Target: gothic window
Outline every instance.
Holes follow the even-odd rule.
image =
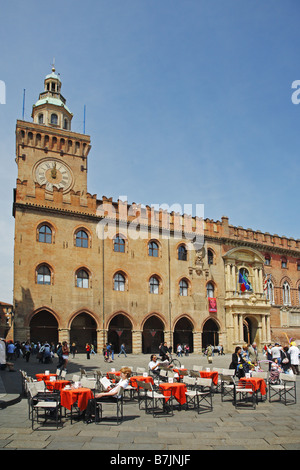
[[[83,230],[79,230],[76,234],[76,247],[88,248],[88,234]]]
[[[159,253],[159,247],[158,243],[154,241],[150,241],[148,244],[148,252],[149,256],[156,257],[158,257]]]
[[[285,257],[281,259],[281,267],[283,268],[287,268],[287,260]]]
[[[37,284],[47,285],[50,285],[51,283],[51,272],[48,266],[44,264],[40,266],[39,266],[36,273],[37,277],[36,276]]]
[[[116,291],[120,291],[124,292],[125,290],[125,284],[126,280],[124,275],[121,273],[116,273],[114,276],[114,290]]]
[[[52,232],[51,228],[47,225],[43,225],[39,228],[38,233],[38,241],[42,243],[47,243],[51,244],[52,242]]]
[[[156,276],[152,276],[149,281],[149,292],[152,294],[159,294],[159,280]]]
[[[181,260],[186,261],[187,259],[187,250],[185,246],[184,245],[180,245],[178,248],[178,260]]]
[[[271,304],[274,304],[274,286],[271,280],[269,279],[267,282],[267,301],[268,299]]]
[[[80,269],[76,274],[76,286],[80,288],[88,288],[89,286],[89,276],[88,272],[84,269]]]
[[[123,253],[125,252],[125,240],[122,236],[118,235],[116,235],[113,242],[113,246],[114,252],[118,252]]]
[[[214,298],[214,285],[212,283],[208,283],[206,287],[207,293],[207,297]]]
[[[185,279],[181,279],[179,283],[179,295],[182,296],[188,296],[188,283]]]
[[[283,292],[283,305],[289,305],[291,304],[290,291],[290,286],[288,282],[286,280],[283,284],[282,288]]]
[[[208,257],[208,264],[211,265],[214,263],[214,254],[212,250],[208,249],[207,255]]]

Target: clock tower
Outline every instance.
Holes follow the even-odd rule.
[[[28,192],[34,195],[37,185],[45,189],[46,198],[50,198],[54,188],[63,192],[65,201],[72,190],[83,195],[87,193],[87,158],[90,148],[90,139],[88,135],[71,132],[71,124],[73,115],[66,104],[66,100],[61,93],[61,80],[53,65],[51,73],[46,76],[44,82],[44,91],[39,94],[39,98],[32,108],[32,114],[33,122],[29,122],[18,120],[16,128],[16,160],[18,167],[18,179],[26,183]]]

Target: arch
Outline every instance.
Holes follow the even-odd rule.
[[[127,314],[125,314],[122,312],[118,312],[113,315],[110,320],[108,326],[108,330],[107,339],[108,343],[112,343],[113,347],[115,353],[119,353],[121,344],[124,343],[128,353],[132,353],[132,328],[133,324],[132,321]]]
[[[181,261],[187,261],[188,257],[188,251],[186,247],[185,243],[180,243],[177,248],[177,259]]]
[[[220,326],[216,319],[209,318],[205,320],[205,321],[202,328],[202,348],[207,349],[205,348],[209,345],[216,346],[219,344],[219,336]]]
[[[248,344],[252,344],[254,342],[258,342],[257,334],[258,332],[258,323],[257,319],[253,316],[246,316],[243,320],[243,336],[244,342]]]
[[[238,254],[244,252],[251,256],[252,257],[252,261],[258,261],[262,263],[263,264],[265,263],[265,259],[263,254],[252,248],[244,247],[237,247],[228,251],[223,257],[223,259],[234,259],[238,258]]]
[[[97,321],[95,317],[88,310],[82,310],[74,314],[70,320],[70,344],[75,343],[77,351],[81,353],[85,351],[85,347],[86,343],[93,344],[95,351],[97,347]]]
[[[160,344],[164,341],[164,337],[165,323],[162,319],[160,315],[155,313],[150,314],[144,319],[142,329],[142,349],[143,353],[147,354],[154,353],[158,353]]]
[[[183,315],[179,318],[178,318],[174,326],[173,336],[174,354],[176,351],[178,344],[185,345],[189,345],[189,352],[193,353],[193,346],[194,348],[193,339],[194,322],[187,315]]]
[[[37,342],[37,341],[42,342],[48,341],[50,345],[52,342],[55,346],[58,342],[58,320],[54,312],[47,308],[42,307],[38,310],[33,312],[28,320],[30,331],[30,341]]]

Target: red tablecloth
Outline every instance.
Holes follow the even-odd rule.
[[[79,410],[83,412],[86,408],[88,403],[88,400],[94,398],[94,396],[91,390],[87,388],[80,388],[76,389],[72,389],[68,390],[65,389],[61,390],[61,406],[70,410],[73,405],[77,402]]]
[[[39,374],[36,374],[36,379],[39,381],[46,380],[50,380],[50,377],[55,377],[56,379],[57,375],[55,374],[50,373],[52,374],[37,373]]]
[[[251,377],[249,378],[243,377],[239,380],[242,382],[250,383],[254,386],[254,390],[257,391],[261,391],[259,392],[263,395],[266,395],[266,384],[264,380],[264,379],[257,377]]]
[[[62,390],[66,385],[70,385],[71,383],[70,381],[66,380],[58,380],[54,381],[48,380],[44,380],[45,384],[48,390],[52,391],[55,390]]]
[[[137,388],[137,380],[139,381],[143,381],[147,383],[151,383],[153,385],[154,383],[153,378],[150,376],[145,377],[143,376],[132,376],[131,378],[130,376],[129,384],[133,387]]]
[[[200,371],[200,376],[203,378],[211,378],[214,385],[217,385],[218,383],[218,371]]]
[[[186,385],[183,383],[176,382],[178,383],[164,383],[159,385],[159,387],[165,397],[166,401],[168,401],[170,397],[172,391],[172,394],[178,402],[182,405],[186,403],[186,396],[185,394],[187,390]]]

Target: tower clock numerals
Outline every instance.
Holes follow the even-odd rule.
[[[45,185],[47,191],[52,191],[54,186],[59,189],[63,188],[64,192],[68,190],[71,186],[72,182],[72,177],[70,171],[65,164],[55,160],[45,160],[38,164],[35,171],[35,177],[37,182],[41,185]]]

